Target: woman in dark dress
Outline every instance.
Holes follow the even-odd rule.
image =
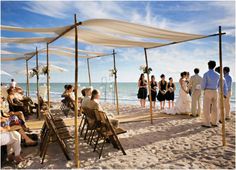
[[[168,102],[169,110],[171,105],[172,109],[174,106],[174,93],[176,89],[175,84],[174,85],[173,80],[171,76],[169,79],[169,84],[168,82],[167,88],[166,99]]]
[[[160,108],[161,110],[164,109],[165,105],[166,95],[167,86],[167,82],[165,80],[165,75],[163,74],[159,77],[161,77],[161,80],[158,84],[159,91],[157,97],[158,101],[160,101]]]
[[[139,90],[138,91],[138,99],[140,99],[140,101],[141,107],[145,107],[146,103],[147,91],[147,82],[144,77],[144,76],[143,72],[140,76],[138,83]]]
[[[157,93],[157,82],[155,81],[155,77],[153,74],[151,77],[150,87],[151,85],[151,90],[152,104],[153,108],[155,108],[156,99]]]

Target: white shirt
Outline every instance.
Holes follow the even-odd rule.
[[[12,83],[11,81],[10,87],[11,87],[15,88],[16,86],[16,82],[14,80]]]

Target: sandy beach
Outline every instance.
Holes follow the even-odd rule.
[[[222,147],[221,128],[221,124],[219,127],[207,129],[201,127],[201,118],[195,118],[185,115],[178,115],[172,116],[158,113],[158,109],[154,111],[154,121],[151,126],[148,116],[149,108],[141,109],[136,105],[120,105],[120,115],[116,116],[120,121],[120,127],[126,129],[127,133],[118,136],[127,154],[123,156],[122,152],[115,149],[110,145],[106,143],[103,153],[102,158],[98,160],[98,154],[93,152],[93,148],[89,145],[81,138],[79,142],[80,158],[80,167],[86,169],[146,169],[170,169],[235,169],[235,112],[232,112],[232,119],[226,123],[226,133],[227,147]],[[66,160],[57,143],[50,144],[48,150],[44,164],[40,164],[40,158],[38,154],[38,147],[30,147],[21,149],[26,160],[18,165],[7,164],[4,168],[9,168],[46,169],[61,169],[74,168],[73,162],[74,146],[73,141],[75,140],[71,139],[66,142],[70,152],[71,161]],[[39,128],[42,122],[37,121],[37,123],[33,122],[28,123],[31,128],[37,133],[41,132]],[[107,111],[111,112],[115,110],[115,106],[111,104],[102,104]],[[53,112],[62,117],[64,116],[58,112],[59,104],[54,103]],[[65,122],[73,123],[73,115],[70,115],[68,119],[64,117]],[[72,134],[75,127],[71,126],[69,128]],[[136,121],[132,122],[134,117],[140,117]],[[145,121],[141,121],[143,116]]]

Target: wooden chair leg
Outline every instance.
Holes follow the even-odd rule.
[[[92,136],[90,141],[89,143],[91,146],[93,139],[94,135],[96,130],[93,130]]]
[[[81,130],[80,135],[82,136],[84,129],[86,125],[86,120],[84,120],[84,123]]]
[[[49,130],[46,130],[44,136],[44,137],[41,142],[43,142],[41,144],[40,153],[40,157],[42,157],[46,144],[46,143],[48,139],[49,137],[50,139],[49,134]]]
[[[100,160],[103,150],[106,140],[105,136],[104,138],[103,136],[103,141],[99,155],[99,158]]]
[[[100,136],[99,134],[98,134],[96,142],[94,147],[94,151],[92,152],[95,152],[97,147]]]
[[[42,153],[42,159],[41,164],[43,164],[47,150],[49,144],[50,136],[50,132],[46,137],[45,141],[46,139],[45,144],[45,146]]]
[[[78,130],[79,132],[82,125],[84,122],[84,114],[81,119],[80,125],[79,126]]]
[[[85,141],[87,136],[88,131],[88,127],[87,127],[84,138]]]

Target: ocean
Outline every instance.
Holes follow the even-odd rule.
[[[139,100],[137,98],[137,94],[138,90],[137,83],[118,83],[118,89],[119,103],[128,104],[139,104]],[[105,83],[92,83],[92,87],[96,89],[99,89],[101,93],[101,102],[106,102],[115,103],[114,88],[114,86],[113,82],[109,82]],[[61,99],[61,95],[64,90],[64,85],[67,84],[72,84],[73,86],[73,83],[51,83],[50,86],[51,92],[50,90],[51,100],[54,101],[60,101]],[[235,83],[234,81],[232,87],[231,106],[231,110],[235,111],[236,110],[235,99]],[[36,96],[36,83],[30,83],[30,94],[34,99]],[[79,88],[82,89],[86,87],[90,85],[87,83],[79,83]],[[176,86],[175,99],[178,97],[179,89],[179,84],[175,83]],[[26,89],[26,83],[18,83],[18,85],[22,87],[25,91]],[[40,83],[40,87],[41,86],[45,85],[45,83]]]

